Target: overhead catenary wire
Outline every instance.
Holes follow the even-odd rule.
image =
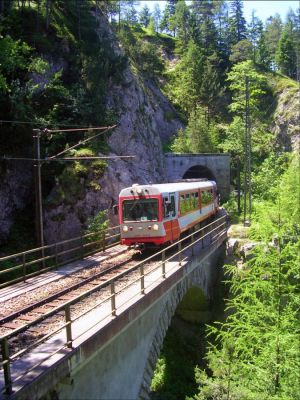
[[[118,125],[114,125],[110,127],[107,127],[105,131],[101,131],[101,132],[95,135],[84,140],[79,141],[78,143],[73,146],[70,147],[55,155],[48,158],[48,159],[52,159],[56,158],[61,155],[64,154],[69,151],[76,148],[77,147],[88,142],[88,141],[92,140],[101,135],[102,135],[108,131],[115,128]],[[99,127],[98,129],[100,129]]]
[[[0,125],[3,124],[23,124],[36,125],[45,126],[45,122],[31,121],[10,120],[6,120],[0,119]],[[83,126],[79,125],[76,126],[79,126],[83,131],[88,130],[93,130],[100,129],[100,127],[89,127],[87,128]],[[45,128],[45,131],[49,132],[51,131],[52,132],[56,131],[59,132],[64,131],[68,131],[57,128],[55,130],[53,129],[49,129]],[[75,125],[73,124],[63,124],[60,126],[64,127],[72,127]],[[78,128],[68,128],[71,130],[69,131],[74,131],[80,129]],[[108,127],[103,127],[103,129],[106,129]]]
[[[5,160],[10,161],[15,160],[19,161],[42,162],[50,162],[57,161],[55,162],[74,161],[84,161],[101,159],[106,160],[128,159],[132,159],[136,157],[137,156],[101,156],[81,157],[75,157],[55,158],[46,158],[42,159],[32,158],[24,158],[10,157],[2,156],[4,157],[0,157],[1,160]]]
[[[82,131],[86,131],[103,130],[107,130],[112,129],[118,125],[112,125],[114,126],[96,127],[79,128],[61,129],[50,129],[46,128],[42,131],[45,133],[52,133],[63,132]]]

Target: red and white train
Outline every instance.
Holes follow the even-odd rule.
[[[161,246],[166,243],[171,243],[180,238],[181,234],[186,231],[217,213],[219,205],[216,182],[207,180],[188,180],[174,183],[141,185],[135,184],[121,191],[119,197],[119,214],[121,229],[121,243],[127,245],[133,245],[137,244]]]

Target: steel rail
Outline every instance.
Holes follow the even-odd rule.
[[[118,242],[117,238],[120,236],[120,232],[109,235],[109,232],[120,228],[119,224],[118,226],[108,228],[104,231],[100,231],[91,233],[52,244],[18,253],[0,258],[0,267],[2,262],[17,260],[21,258],[22,262],[12,267],[10,267],[0,270],[0,276],[11,273],[20,269],[20,276],[16,278],[5,281],[7,282],[0,283],[0,288],[3,288],[15,283],[23,281],[27,279],[41,274],[47,272],[60,266],[98,252],[115,246]],[[32,272],[27,271],[27,268],[34,266],[38,267],[38,264],[53,259],[54,264],[48,267]],[[39,257],[33,260],[26,260],[26,256],[39,252],[43,254],[46,250],[51,251],[54,253],[43,257]],[[80,240],[80,244],[65,250],[58,251],[59,247],[65,245],[76,242]],[[80,254],[62,261],[58,263],[58,258],[67,254],[79,252]],[[96,244],[100,245],[95,249],[87,253],[83,250]],[[100,238],[91,242],[84,242],[95,235],[101,235]],[[116,240],[116,243],[108,243],[113,240]]]
[[[115,270],[125,265],[129,261],[124,261],[113,267],[109,267],[96,274],[85,279],[56,293],[36,302],[7,316],[0,319],[0,324],[3,324],[13,320],[27,313],[34,311],[35,308],[42,306],[55,300],[62,296],[87,284],[102,277],[106,274]],[[33,323],[37,322],[36,319]]]
[[[177,242],[173,244],[153,255],[138,263],[132,267],[122,272],[93,288],[83,293],[71,300],[66,302],[41,316],[19,328],[17,328],[11,332],[1,337],[0,339],[8,339],[16,335],[44,320],[45,319],[50,317],[61,311],[66,305],[71,305],[75,304],[83,298],[100,290],[109,285],[113,281],[115,281],[132,272],[139,268],[141,264],[145,264],[151,260],[158,255],[171,249],[194,235],[198,232],[205,229],[209,226],[214,224],[225,217],[225,216],[209,224],[195,232],[189,235]],[[212,232],[209,232],[199,238],[198,241],[209,235]],[[168,261],[174,257],[173,255],[165,260]],[[213,229],[212,231],[217,229],[217,228]]]

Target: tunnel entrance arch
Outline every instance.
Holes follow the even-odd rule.
[[[220,194],[222,201],[228,199],[230,191],[230,154],[225,153],[195,154],[185,154],[165,153],[165,169],[166,177],[168,182],[174,182],[180,179],[200,179],[205,178],[213,180],[217,183],[218,191]]]
[[[213,180],[216,181],[216,179],[213,173],[210,169],[205,166],[197,165],[190,167],[184,174],[182,178],[185,179],[203,179],[205,178],[209,180]]]

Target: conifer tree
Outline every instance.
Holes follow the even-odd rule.
[[[188,124],[185,130],[180,130],[171,147],[172,151],[179,153],[209,153],[215,151],[215,143],[216,129],[214,123],[208,124],[207,114],[203,108],[197,105],[196,109],[191,112],[189,119]]]
[[[266,69],[271,69],[274,64],[274,62],[272,63],[273,59],[272,61],[271,53],[266,43],[266,35],[265,31],[263,31],[259,39],[257,47],[257,57],[256,61],[258,65],[263,67]]]
[[[277,69],[277,66],[275,60],[275,56],[279,41],[281,36],[282,28],[282,23],[281,18],[279,14],[275,14],[275,16],[267,19],[266,24],[264,35],[264,39],[266,48],[270,55],[270,60],[271,68],[273,69]]]
[[[190,7],[193,18],[192,21],[192,35],[196,43],[204,50],[207,55],[211,55],[217,48],[217,30],[214,22],[215,18],[214,11],[214,4],[212,0],[200,1],[194,0]]]
[[[281,35],[275,57],[277,65],[279,66],[280,71],[284,74],[288,75],[290,77],[295,79],[297,74],[297,49],[297,45],[299,46],[298,38],[299,41],[299,35],[295,34],[291,20],[285,26]]]
[[[300,184],[299,155],[296,155],[290,166],[273,189],[276,193],[274,202],[266,201],[257,205],[251,232],[252,237],[259,242],[243,267],[228,266],[231,298],[227,301],[228,316],[226,322],[210,328],[210,332],[217,338],[216,343],[211,346],[207,357],[211,371],[209,376],[203,371],[198,370],[196,377],[199,387],[199,393],[193,398],[199,400],[209,399],[254,400],[258,399],[275,400],[294,400],[300,398],[299,378],[300,380],[299,313],[300,297],[298,287],[299,283],[300,239],[300,204],[299,200]]]
[[[185,2],[179,1],[176,5],[174,16],[170,18],[170,30],[176,31],[176,35],[178,39],[177,43],[177,47],[180,53],[185,53],[189,39],[189,21],[190,15],[189,10]]]
[[[262,35],[263,31],[263,24],[261,20],[257,17],[255,16],[255,12],[253,9],[251,16],[251,20],[249,24],[248,25],[248,36],[250,41],[252,45],[252,60],[255,64],[257,61],[257,52],[258,44]]]
[[[246,23],[245,19],[243,15],[243,5],[242,0],[233,0],[231,1],[230,12],[229,24],[230,36],[230,41],[231,45],[235,44],[241,40],[246,39]]]
[[[162,31],[165,31],[169,33],[173,33],[173,36],[175,36],[175,32],[174,30],[172,31],[170,24],[171,18],[174,16],[176,8],[176,5],[179,0],[167,0],[167,3],[164,10],[162,18],[160,27]]]
[[[141,24],[145,27],[147,27],[150,21],[151,15],[151,13],[149,8],[146,4],[142,9],[139,14],[139,20]]]
[[[159,32],[161,20],[161,12],[160,7],[158,3],[156,3],[154,7],[153,16],[155,28],[156,33],[157,32]]]
[[[190,40],[188,44],[187,50],[180,61],[172,72],[169,85],[170,95],[174,103],[185,112],[189,115],[196,107],[200,102],[199,94],[201,90],[205,58],[202,50],[196,44],[193,40]]]

